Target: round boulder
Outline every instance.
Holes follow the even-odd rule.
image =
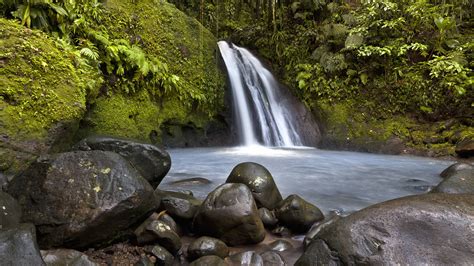
[[[206,235],[216,237],[222,240],[229,245],[253,244],[261,242],[265,236],[265,230],[250,190],[247,186],[240,184],[228,183],[220,186],[210,193],[202,204],[195,217],[193,222],[193,226],[196,232],[202,235]]]
[[[3,229],[14,227],[20,224],[21,214],[21,208],[18,202],[12,197],[8,194],[4,192],[0,191],[0,230],[5,230]]]
[[[468,170],[474,170],[474,166],[472,164],[466,163],[456,163],[454,164],[453,164],[441,172],[440,176],[443,178],[446,178],[451,176],[461,171]]]
[[[469,193],[474,194],[474,169],[469,169],[467,170],[463,170],[456,173],[446,178],[435,187],[431,192],[440,193],[449,193],[454,194]]]
[[[17,198],[24,212],[22,220],[36,224],[39,235],[38,242],[42,248],[47,248],[59,246],[78,249],[101,243],[119,236],[131,225],[137,222],[154,209],[156,205],[153,188],[125,159],[116,153],[100,151],[77,151],[53,155],[40,158],[23,173],[11,181],[8,192]]]
[[[88,151],[92,150],[111,151],[119,154],[129,161],[132,166],[136,168],[141,175],[154,187],[157,187],[170,169],[171,165],[171,159],[169,155],[165,150],[161,149],[154,145],[131,140],[122,139],[103,136],[92,136],[82,140],[74,146],[76,149]]]
[[[311,262],[311,258],[318,258],[321,265],[336,265],[341,260],[342,264],[349,265],[385,265],[390,264],[413,265],[467,265],[472,264],[474,249],[474,231],[471,224],[474,220],[474,194],[456,194],[432,193],[421,195],[405,197],[376,204],[345,217],[339,219],[321,230],[307,249],[296,265],[315,265],[301,262]]]
[[[289,195],[286,199],[279,203],[278,207],[275,210],[276,215],[279,222],[293,231],[298,233],[305,232],[316,222],[323,220],[324,216],[320,210],[320,209],[296,195]]]
[[[277,187],[271,174],[265,167],[259,164],[251,162],[245,162],[239,164],[233,168],[226,181],[226,183],[239,183],[244,184],[249,187],[251,191],[258,207],[264,207],[268,209],[273,210],[282,199],[280,192]]]
[[[192,261],[200,257],[211,255],[215,255],[225,259],[229,254],[229,249],[226,244],[222,241],[218,239],[210,237],[203,236],[195,240],[189,245],[188,250],[188,256]]]

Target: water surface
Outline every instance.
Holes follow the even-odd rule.
[[[319,149],[273,149],[257,147],[253,148],[199,148],[173,149],[169,150],[172,160],[172,168],[160,185],[160,189],[179,190],[191,190],[197,198],[204,199],[210,191],[224,182],[234,166],[240,162],[250,161],[262,164],[271,172],[280,190],[284,197],[293,194],[297,194],[317,206],[325,213],[334,210],[349,213],[375,203],[408,195],[424,193],[432,186],[440,182],[439,173],[453,162],[420,157],[382,155],[348,152],[317,150]],[[172,184],[172,182],[194,177],[203,177],[213,182],[207,184]]]

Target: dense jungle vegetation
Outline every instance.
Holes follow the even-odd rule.
[[[336,1],[320,0],[258,0],[254,1],[242,0],[169,0],[177,7],[199,21],[219,39],[228,39],[259,52],[300,99],[312,110],[326,112],[327,118],[337,122],[358,121],[358,129],[344,129],[338,131],[350,131],[349,137],[360,137],[368,124],[384,128],[383,132],[374,131],[374,137],[397,135],[403,139],[409,137],[413,145],[424,143],[441,124],[435,124],[434,128],[419,130],[431,132],[416,135],[408,131],[419,123],[430,123],[455,119],[456,130],[441,134],[443,140],[435,140],[433,144],[453,143],[466,136],[472,136],[473,99],[474,33],[473,2],[468,0],[359,0]],[[156,0],[140,7],[128,17],[120,18],[109,11],[100,0],[0,0],[1,16],[12,19],[29,28],[40,29],[54,38],[72,53],[77,66],[93,71],[98,76],[88,82],[88,95],[91,100],[100,94],[136,95],[144,91],[156,102],[163,104],[169,97],[184,104],[189,112],[196,110],[212,117],[223,105],[223,94],[219,87],[222,81],[213,73],[210,81],[200,76],[210,72],[204,70],[192,77],[195,82],[188,83],[190,71],[183,71],[183,66],[172,64],[174,56],[169,50],[180,49],[181,54],[187,54],[190,47],[172,47],[173,43],[165,47],[150,48],[150,43],[144,42],[141,34],[147,26],[143,19],[152,16],[148,7],[164,3]],[[126,8],[141,4],[141,0],[120,4]],[[202,41],[191,48],[198,50],[203,48]],[[196,28],[193,35],[202,35],[203,31]],[[390,119],[397,122],[373,124]],[[164,28],[178,23],[157,25]],[[201,59],[200,68],[207,68]],[[202,52],[198,51],[196,57],[202,57]],[[4,98],[9,92],[2,92]]]

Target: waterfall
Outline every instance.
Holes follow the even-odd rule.
[[[291,110],[281,93],[281,89],[278,83],[269,70],[265,68],[259,60],[247,50],[234,44],[230,44],[224,41],[219,41],[218,45],[227,69],[229,79],[232,91],[233,106],[237,121],[237,126],[241,144],[245,146],[258,145],[287,147],[303,145],[300,137],[293,122]]]

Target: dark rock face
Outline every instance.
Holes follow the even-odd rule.
[[[100,265],[92,261],[84,254],[80,252],[75,250],[65,249],[57,249],[55,250],[41,250],[41,254],[45,263],[49,266],[61,266],[65,265],[86,266],[98,266]]]
[[[226,183],[240,183],[249,187],[257,204],[258,207],[264,207],[268,209],[273,210],[282,199],[282,197],[278,189],[270,172],[263,166],[259,164],[251,162],[243,162],[234,167],[226,181]]]
[[[195,217],[193,224],[195,231],[202,235],[206,235],[216,237],[222,240],[229,245],[252,244],[261,242],[265,236],[265,232],[263,224],[260,219],[256,205],[249,188],[242,184],[227,183],[220,186],[210,193],[201,206]]]
[[[152,220],[148,219],[141,225],[135,230],[135,234],[138,244],[142,245],[149,243],[157,243],[164,247],[173,254],[177,253],[181,247],[181,241],[178,235],[174,232],[170,226],[163,222],[158,220]]]
[[[317,239],[311,243],[305,251],[303,255],[296,261],[295,266],[311,266],[326,265],[330,266],[343,265],[337,256],[337,252],[331,251],[327,245],[323,240]]]
[[[474,193],[474,169],[463,170],[456,173],[446,178],[434,188],[431,192],[444,193],[458,194],[465,193]]]
[[[269,210],[266,208],[261,208],[258,210],[261,219],[263,223],[266,228],[271,228],[275,227],[278,222],[278,220],[275,216],[274,212]]]
[[[460,171],[469,170],[473,170],[474,168],[474,167],[472,164],[464,163],[456,163],[454,164],[453,164],[441,172],[440,176],[444,178],[446,178],[455,174],[459,172]]]
[[[474,139],[465,139],[458,143],[455,148],[455,152],[461,157],[465,157],[465,158],[474,156]]]
[[[231,265],[246,265],[259,266],[263,266],[263,258],[258,254],[253,251],[245,251],[247,252],[236,253],[238,254],[231,255],[228,259]]]
[[[156,258],[156,262],[154,265],[164,266],[168,266],[172,265],[174,260],[174,256],[167,250],[163,247],[158,245],[156,245],[152,247],[147,251],[151,254]]]
[[[136,168],[141,175],[154,187],[157,187],[168,172],[171,166],[171,160],[169,155],[165,150],[161,149],[156,146],[151,144],[141,143],[135,141],[101,136],[93,136],[81,140],[75,147],[78,149],[87,151],[92,150],[111,151],[119,154],[129,161],[132,166]]]
[[[20,224],[21,214],[21,208],[18,202],[12,197],[8,194],[4,192],[0,191],[0,230],[5,230],[3,229],[14,227]]]
[[[284,201],[280,202],[278,207],[275,210],[276,215],[280,223],[284,225],[290,229],[295,232],[306,232],[315,222],[323,220],[324,216],[320,210],[315,206],[296,195],[289,195]]]
[[[191,195],[183,193],[170,191],[165,191],[157,189],[155,192],[156,196],[160,199],[161,204],[161,208],[165,209],[168,214],[175,218],[185,219],[188,220],[192,219],[203,202],[195,198]]]
[[[436,194],[435,193],[401,198],[374,205],[338,220],[322,230],[300,259],[299,265],[316,265],[307,263],[311,258],[321,264],[339,264],[337,257],[344,264],[367,264],[371,265],[394,264],[413,265],[428,264],[459,265],[472,263],[474,251],[474,232],[471,225],[474,220],[474,194]]]
[[[154,209],[156,204],[152,187],[125,159],[116,153],[100,151],[78,151],[59,154],[40,158],[25,171],[11,182],[9,189],[10,194],[17,198],[24,211],[23,220],[37,225],[39,245],[44,248],[59,246],[79,249],[100,243],[105,240],[109,241]]]
[[[284,266],[286,265],[284,260],[283,259],[280,255],[280,254],[274,251],[266,251],[259,255],[261,256],[263,261],[263,265],[268,266]]]
[[[188,255],[191,260],[194,260],[200,257],[211,255],[215,255],[219,257],[224,258],[229,255],[229,249],[225,243],[218,239],[204,236],[199,238],[192,242],[188,248]]]
[[[208,255],[210,256],[204,256],[190,263],[190,266],[227,266],[228,264],[221,258],[217,256],[213,255]]]
[[[2,265],[45,265],[42,259],[36,240],[35,227],[31,224],[21,224],[19,226],[0,231],[0,256]]]

